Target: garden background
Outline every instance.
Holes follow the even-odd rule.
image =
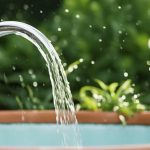
[[[35,27],[45,34],[50,40],[59,54],[67,74],[76,107],[77,109],[85,101],[81,95],[81,88],[86,85],[98,87],[94,80],[97,79],[101,80],[108,85],[114,82],[122,83],[128,79],[132,81],[130,86],[134,87],[135,93],[142,104],[145,104],[146,109],[148,110],[150,105],[150,27],[150,0],[123,0],[98,0],[100,1],[92,0],[45,0],[41,1],[37,0],[0,0],[0,17],[1,21],[9,21],[7,20],[21,21],[29,24]],[[6,37],[0,38],[0,109],[47,109],[54,108],[50,82],[46,64],[35,47],[26,40],[20,37],[13,35],[11,35]],[[88,106],[82,109],[90,109]],[[92,105],[90,102],[86,105]]]

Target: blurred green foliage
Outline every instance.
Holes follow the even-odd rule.
[[[78,108],[83,109],[93,110],[110,111],[114,111],[119,113],[123,115],[124,116],[130,117],[130,116],[134,115],[135,112],[139,112],[145,110],[145,106],[141,104],[138,98],[139,94],[135,94],[134,88],[132,87],[131,80],[127,80],[123,82],[119,87],[119,84],[116,82],[109,84],[111,85],[106,85],[103,81],[99,80],[96,79],[95,81],[99,86],[100,87],[90,86],[85,86],[81,88],[80,92],[80,96],[82,101]]]
[[[82,86],[89,84],[94,86],[93,79],[96,78],[101,80],[108,84],[115,82],[121,82],[129,78],[132,80],[135,85],[137,92],[141,94],[140,101],[145,104],[150,105],[150,96],[149,92],[150,84],[149,72],[150,62],[150,51],[148,45],[150,30],[149,26],[150,24],[150,0],[127,0],[123,1],[119,0],[102,0],[98,1],[94,0],[73,0],[75,1],[64,0],[56,4],[51,1],[45,1],[44,5],[36,1],[14,1],[12,6],[12,1],[7,0],[6,2],[3,0],[3,5],[0,5],[0,17],[4,20],[14,20],[27,22],[39,29],[50,39],[58,52],[64,64],[66,71],[68,66],[77,60],[85,60],[72,74],[68,74],[68,77],[73,95],[76,104],[80,103],[79,90]],[[14,36],[10,36],[8,37],[0,38],[0,109],[19,109],[18,102],[14,100],[19,96],[19,100],[23,101],[24,106],[27,110],[32,106],[25,107],[26,99],[30,99],[29,91],[24,87],[30,87],[33,94],[40,102],[40,105],[35,108],[40,109],[42,105],[45,109],[53,108],[52,97],[47,69],[44,61],[33,45],[21,38]],[[19,74],[23,77],[24,82],[26,86],[22,86],[20,81]],[[37,82],[38,86],[33,86],[33,82]],[[34,102],[31,100],[30,105]],[[5,10],[9,7],[9,11]],[[17,7],[19,8],[17,12]]]
[[[129,80],[129,79],[125,81],[119,86],[120,85],[116,82],[109,84],[111,85],[106,85],[103,81],[96,79],[95,81],[99,86],[100,87],[90,86],[84,86],[80,89],[80,93],[81,103],[77,105],[77,110],[84,109],[82,110],[87,110],[98,111],[96,110],[105,111],[111,111],[116,112],[119,114],[119,118],[122,124],[125,125],[126,125],[126,118],[131,117],[135,114],[135,113],[144,111],[146,107],[142,104],[140,103],[138,94],[135,94],[135,91],[132,84],[131,85],[131,80]]]

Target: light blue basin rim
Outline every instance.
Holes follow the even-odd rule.
[[[28,146],[26,147],[35,146],[45,146],[43,147],[62,146],[63,144],[63,136],[61,130],[64,129],[62,130],[66,133],[65,135],[69,137],[69,142],[66,144],[69,146],[74,146],[74,142],[72,142],[72,141],[74,134],[71,125],[61,128],[57,125],[53,124],[0,124],[0,146]],[[130,125],[126,126],[118,125],[110,125],[80,124],[79,126],[78,124],[81,140],[82,146],[87,146],[85,147],[92,146],[99,146],[124,145],[133,145],[146,144],[150,144],[150,126],[144,126]]]

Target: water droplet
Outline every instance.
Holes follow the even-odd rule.
[[[70,73],[74,70],[73,69],[71,66],[68,70],[69,74]]]
[[[102,39],[98,39],[99,42],[102,42]]]
[[[35,82],[33,82],[33,86],[36,87],[38,86],[38,84],[35,80]]]
[[[83,58],[80,58],[79,61],[82,62],[83,62]]]
[[[150,65],[150,60],[147,60],[146,63],[149,67]]]
[[[92,28],[92,25],[89,25],[89,28]]]
[[[34,74],[32,74],[31,77],[32,79],[36,79],[36,75]]]
[[[118,6],[119,11],[121,9],[123,8],[120,6]]]
[[[76,81],[79,82],[81,81],[80,77],[76,77]]]
[[[123,48],[124,47],[120,46],[120,50],[123,50]]]
[[[14,66],[12,66],[12,70],[15,71],[16,69],[16,67]]]
[[[128,77],[128,73],[126,72],[124,72],[124,77]]]
[[[122,34],[122,31],[120,30],[117,32],[120,34]]]
[[[19,75],[19,78],[20,82],[23,82],[23,76],[21,75]]]
[[[149,82],[146,81],[145,84],[146,87],[149,87]]]
[[[121,100],[125,100],[126,98],[126,96],[124,94],[121,98]]]
[[[69,9],[65,9],[65,12],[68,13],[69,13]]]
[[[42,12],[44,11],[40,10],[40,14],[44,13]]]
[[[114,106],[113,111],[118,111],[119,110],[119,106]]]
[[[26,4],[23,6],[24,10],[28,10],[29,6]]]
[[[76,18],[79,19],[80,17],[80,15],[78,14],[76,14]]]
[[[106,29],[106,26],[101,27],[104,29]]]
[[[148,48],[150,48],[150,39],[148,39]]]
[[[31,76],[33,74],[33,70],[31,69],[29,69],[28,72]]]
[[[78,65],[74,65],[74,67],[72,68],[77,69],[78,67]]]
[[[91,64],[95,64],[95,60],[94,62],[92,59]]]
[[[133,98],[136,99],[140,96],[138,94],[134,94]]]
[[[63,30],[59,27],[57,30],[58,30],[59,32]]]
[[[63,46],[67,46],[68,45],[68,41],[64,39],[63,42]]]
[[[63,66],[66,67],[67,65],[67,63],[63,63]]]

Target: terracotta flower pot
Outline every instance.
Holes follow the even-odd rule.
[[[56,123],[56,116],[55,111],[44,110],[40,111],[34,110],[25,110],[20,111],[0,111],[0,123],[23,123],[21,122],[28,123]],[[76,113],[77,117],[79,123],[92,123],[111,124],[116,124],[120,123],[119,116],[117,113],[111,112],[100,112],[84,111],[80,111]],[[150,112],[140,112],[142,113],[137,113],[132,117],[127,119],[127,123],[130,124],[149,125],[150,125]]]

